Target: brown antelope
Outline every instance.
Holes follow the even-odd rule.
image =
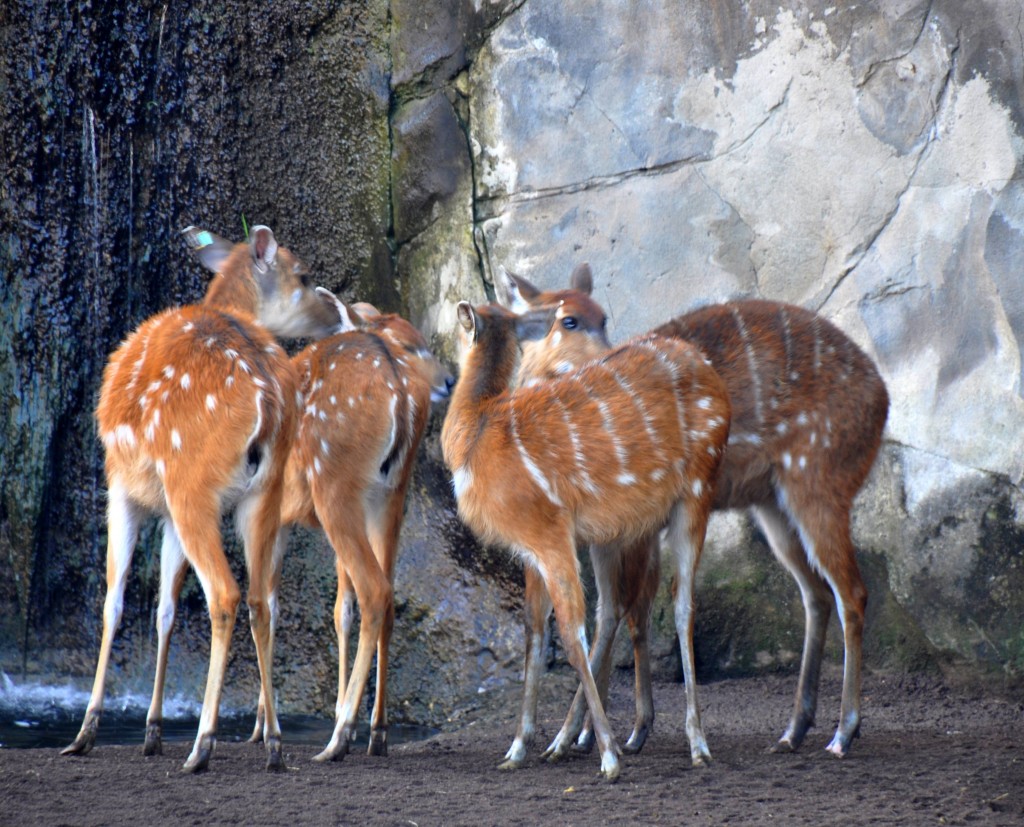
[[[418,330],[396,314],[381,315],[370,305],[346,306],[325,289],[317,288],[341,321],[341,332],[311,345],[292,359],[302,382],[305,407],[287,470],[281,525],[299,522],[324,531],[335,552],[338,583],[334,617],[339,646],[339,670],[335,730],[328,746],[316,758],[321,761],[343,758],[355,736],[359,706],[366,684],[375,647],[377,654],[376,696],[371,721],[370,755],[387,755],[387,722],[386,695],[389,643],[394,621],[392,586],[406,493],[432,402],[447,397],[453,382]],[[353,614],[353,588],[360,607],[360,634],[351,677],[347,678],[349,632]],[[261,694],[261,708],[268,699]]]
[[[525,323],[503,307],[458,305],[463,342],[462,369],[442,431],[442,445],[462,520],[484,541],[507,545],[542,576],[570,661],[580,676],[601,754],[601,770],[609,780],[619,775],[619,756],[587,658],[585,608],[576,555],[575,540],[603,543],[620,538],[648,537],[668,522],[670,542],[677,551],[678,566],[689,568],[700,554],[714,490],[715,477],[728,434],[730,413],[724,385],[700,353],[682,341],[651,337],[636,339],[599,360],[554,381],[508,391],[518,361],[519,339],[551,326],[551,313],[539,322]],[[693,752],[706,752],[693,683],[687,685],[687,730]],[[689,607],[676,604],[681,639],[693,631]],[[511,749],[504,766],[518,766],[524,760],[526,737]]]
[[[193,567],[206,596],[211,623],[210,663],[197,738],[183,769],[195,772],[206,768],[214,748],[220,698],[240,591],[228,565],[221,539],[221,515],[233,506],[236,525],[243,539],[249,580],[247,599],[261,682],[266,689],[265,730],[269,770],[282,769],[280,731],[272,700],[271,581],[286,463],[299,418],[298,384],[293,365],[272,336],[323,336],[335,328],[337,319],[309,287],[303,263],[277,243],[269,227],[253,227],[249,242],[236,245],[191,227],[184,232],[205,266],[216,272],[202,303],[166,310],[143,323],[113,354],[105,370],[96,417],[104,446],[108,497],[107,586],[100,653],[90,701],[79,734],[63,754],[86,754],[95,744],[112,641],[121,618],[126,580],[141,520],[148,514],[158,514],[163,523],[156,679],[147,722],[145,754],[161,752],[162,704],[169,636],[187,561]]]
[[[843,690],[838,728],[827,749],[838,757],[845,756],[859,728],[863,621],[867,594],[857,564],[849,527],[851,504],[870,470],[880,446],[888,409],[888,394],[874,364],[847,336],[821,317],[799,307],[768,301],[747,300],[703,307],[653,329],[653,334],[687,340],[704,352],[727,385],[732,405],[732,428],[717,487],[714,509],[749,508],[778,559],[796,580],[805,608],[805,635],[800,674],[791,721],[772,751],[796,751],[814,721],[823,648],[833,600],[837,603],[845,647]],[[572,275],[569,290],[542,292],[523,278],[512,276],[508,286],[510,303],[517,312],[557,312],[555,321],[545,335],[524,344],[523,374],[534,379],[558,376],[607,352],[604,311],[590,298],[592,281],[588,265],[580,265]],[[632,626],[645,624],[629,613],[631,601],[649,613],[645,595],[656,586],[656,567],[634,566],[635,579],[627,578],[600,600],[610,606],[598,628],[597,657],[609,660],[611,639],[624,613]],[[575,706],[549,751],[559,755],[580,735],[584,710],[578,693]],[[614,556],[604,550],[594,557],[595,569]],[[638,710],[650,703],[649,683],[644,698],[637,697]],[[620,547],[637,556],[637,546],[624,539]],[[598,572],[598,589],[610,578]],[[585,731],[579,739],[585,748],[590,738]]]

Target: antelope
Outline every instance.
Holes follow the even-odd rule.
[[[576,541],[606,543],[619,538],[646,538],[667,523],[679,569],[689,569],[701,551],[718,468],[729,430],[730,406],[723,383],[701,354],[684,342],[651,336],[633,340],[597,361],[549,382],[508,391],[518,361],[519,341],[551,326],[551,314],[538,321],[525,321],[498,305],[475,307],[462,301],[457,308],[462,344],[461,371],[442,430],[442,447],[462,519],[482,541],[506,545],[536,571],[546,586],[544,616],[553,609],[570,662],[580,677],[601,755],[601,772],[611,781],[620,773],[619,750],[610,729],[587,657],[584,602],[576,555]],[[695,683],[687,685],[687,732],[693,752],[707,752],[696,702]],[[692,613],[682,591],[676,605],[677,628],[682,639],[692,633]],[[520,733],[502,767],[521,766],[530,733]]]
[[[793,711],[788,725],[771,752],[797,751],[815,718],[823,648],[833,600],[837,606],[844,639],[844,672],[839,724],[826,750],[838,757],[845,756],[859,731],[863,624],[867,593],[858,567],[849,527],[851,507],[878,453],[888,412],[888,392],[874,364],[845,334],[821,317],[803,308],[771,301],[743,300],[699,308],[655,328],[651,334],[689,341],[705,353],[726,384],[732,405],[732,427],[713,503],[714,509],[747,508],[761,527],[776,558],[796,580],[805,610],[805,638]],[[559,376],[608,352],[604,311],[591,299],[592,279],[588,264],[575,269],[568,290],[543,292],[523,278],[509,274],[508,297],[513,310],[545,316],[558,307],[553,324],[544,335],[524,344],[522,373],[533,380]],[[657,587],[657,566],[634,566],[615,592],[603,586],[610,579],[599,568],[616,557],[605,550],[592,555],[605,614],[599,623],[596,654],[606,675],[612,640],[622,614],[645,629],[644,622],[629,614],[630,601],[649,613],[651,604],[644,596]],[[579,692],[573,708],[548,752],[557,758],[579,737],[578,746],[588,748],[592,736],[582,729],[584,711]],[[652,711],[649,678],[636,707]],[[638,544],[621,537],[619,547],[628,555],[638,555]]]
[[[248,576],[247,602],[265,700],[265,739],[268,770],[283,770],[280,728],[274,708],[271,677],[273,616],[277,610],[271,586],[286,464],[299,419],[298,380],[289,358],[272,336],[324,336],[335,327],[336,318],[308,285],[305,265],[277,242],[268,226],[253,226],[248,243],[235,244],[191,226],[183,232],[204,265],[215,273],[202,303],[164,310],[141,324],[114,352],[105,369],[96,417],[105,452],[105,471],[108,489],[106,591],[100,652],[91,696],[80,732],[62,754],[88,754],[96,739],[112,642],[121,619],[126,581],[141,521],[152,513],[163,523],[156,673],[143,753],[150,755],[162,752],[162,704],[170,633],[187,563],[195,570],[207,601],[211,625],[210,663],[197,737],[183,770],[194,773],[206,769],[214,750],[220,698],[240,590],[230,570],[221,540],[221,515],[231,508],[243,543]]]
[[[430,351],[421,332],[397,315],[381,314],[368,304],[346,306],[327,290],[317,288],[339,319],[339,333],[314,343],[293,358],[293,366],[301,377],[305,405],[287,468],[281,525],[299,522],[324,531],[335,553],[338,587],[333,616],[340,649],[335,729],[327,747],[315,759],[321,761],[342,759],[356,734],[357,716],[375,648],[377,653],[376,695],[371,720],[370,755],[387,755],[387,722],[386,695],[389,643],[394,621],[392,586],[406,494],[432,402],[448,397],[454,380]],[[349,631],[352,625],[354,596],[361,607],[359,639],[350,679],[347,675]],[[269,699],[261,693],[261,708]]]

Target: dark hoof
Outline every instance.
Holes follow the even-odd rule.
[[[646,741],[648,732],[647,727],[634,731],[623,747],[623,754],[635,755],[640,753]]]
[[[583,755],[591,753],[595,742],[594,734],[592,730],[585,730],[572,745],[570,749],[573,753]]]
[[[387,727],[371,731],[370,743],[368,749],[368,755],[382,757],[386,757],[388,753],[387,740]]]
[[[162,754],[162,722],[154,722],[147,725],[143,750],[144,756],[153,756]]]
[[[206,771],[215,746],[216,741],[215,737],[211,735],[207,735],[202,737],[197,743],[192,753],[183,766],[183,772],[192,773],[197,773]]]
[[[313,760],[319,762],[338,761],[343,760],[348,753],[349,749],[349,739],[345,737],[335,744],[333,741],[320,753],[314,756]]]
[[[267,759],[266,770],[269,772],[282,772],[285,768],[285,764],[283,758],[281,740],[277,737],[271,737],[267,742]]]
[[[85,755],[90,752],[94,745],[95,741],[95,733],[80,732],[73,743],[61,750],[61,755]]]

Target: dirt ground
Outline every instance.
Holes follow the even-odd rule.
[[[170,743],[161,757],[143,758],[140,747],[103,745],[103,727],[97,747],[86,758],[62,758],[55,749],[0,750],[0,823],[12,825],[174,825],[279,824],[485,825],[704,824],[921,824],[1024,825],[1024,700],[1010,695],[953,689],[937,678],[871,675],[865,677],[862,735],[844,761],[824,752],[838,709],[838,674],[823,680],[818,727],[796,755],[773,755],[764,751],[784,727],[796,679],[790,675],[712,682],[700,686],[704,725],[715,763],[708,769],[692,770],[682,726],[683,686],[664,682],[655,685],[657,724],[641,755],[625,757],[621,776],[613,785],[600,779],[598,755],[574,756],[556,765],[543,762],[538,755],[557,730],[574,686],[571,674],[558,672],[546,675],[541,702],[542,731],[526,768],[509,772],[496,769],[513,736],[518,689],[485,699],[453,729],[424,741],[393,745],[387,758],[370,758],[360,751],[326,767],[310,761],[319,747],[286,745],[287,772],[273,776],[264,772],[262,746],[221,742],[207,772],[193,777],[179,771],[191,745]],[[615,732],[624,740],[631,726],[632,700],[628,674],[615,676],[610,707]]]

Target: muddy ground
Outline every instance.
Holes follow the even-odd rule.
[[[455,825],[742,824],[921,824],[1024,825],[1024,701],[1013,693],[957,689],[937,678],[871,674],[865,679],[862,735],[847,758],[839,761],[823,751],[838,711],[839,675],[831,674],[823,681],[819,722],[798,754],[777,756],[764,751],[784,727],[796,678],[774,676],[707,683],[700,688],[705,728],[715,762],[709,769],[692,770],[682,729],[683,686],[660,682],[654,689],[659,718],[642,754],[625,758],[621,778],[612,785],[600,779],[598,756],[574,756],[558,764],[543,763],[538,754],[556,730],[573,688],[572,676],[563,670],[546,676],[541,703],[543,730],[526,768],[511,773],[496,768],[512,737],[518,689],[482,699],[481,707],[429,740],[392,746],[388,758],[370,758],[360,751],[326,767],[310,761],[319,747],[286,745],[287,772],[267,775],[261,746],[221,742],[207,772],[193,777],[179,771],[191,745],[170,743],[161,757],[143,758],[140,747],[103,745],[82,759],[61,757],[56,750],[0,750],[0,823],[15,825],[288,825],[311,824]],[[632,705],[628,674],[615,675],[611,705],[612,721],[621,740],[630,732]]]

